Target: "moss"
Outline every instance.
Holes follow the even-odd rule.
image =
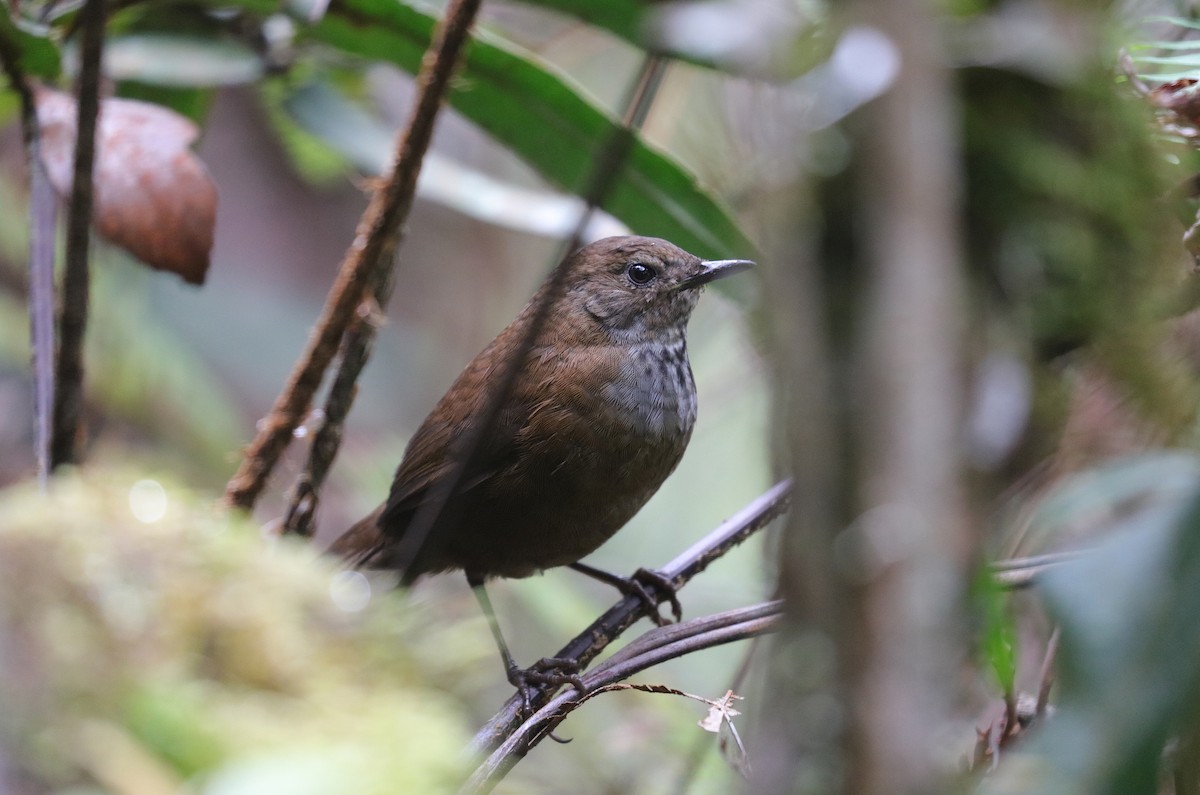
[[[166,513],[149,523],[136,519],[129,502],[134,477],[73,477],[56,481],[47,496],[25,487],[0,498],[0,704],[0,735],[17,771],[50,791],[83,785],[104,792],[153,792],[188,782],[200,792],[380,793],[441,791],[454,785],[465,735],[460,708],[452,694],[430,682],[454,677],[455,665],[473,661],[476,651],[447,628],[417,626],[398,597],[377,592],[363,608],[337,597],[341,573],[299,543],[264,544],[256,530],[201,504],[177,487],[165,486]],[[438,671],[410,652],[418,645],[439,648]]]

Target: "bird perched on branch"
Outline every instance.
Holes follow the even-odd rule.
[[[704,261],[661,239],[629,236],[607,238],[579,249],[560,264],[521,313],[464,370],[410,440],[385,503],[335,541],[330,550],[360,567],[398,570],[405,585],[426,574],[462,569],[487,615],[511,680],[529,703],[529,684],[550,680],[543,669],[520,670],[505,645],[483,586],[489,577],[526,577],[547,568],[566,565],[651,600],[645,586],[663,588],[679,614],[672,588],[661,577],[642,571],[629,581],[578,562],[618,531],[653,495],[682,458],[696,418],[697,398],[686,346],[686,326],[704,285],[754,265],[746,260]]]

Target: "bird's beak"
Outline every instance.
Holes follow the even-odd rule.
[[[743,271],[755,266],[754,261],[744,260],[721,260],[719,261],[705,261],[701,263],[703,269],[696,274],[684,280],[679,285],[680,289],[687,289],[698,288],[711,282]]]

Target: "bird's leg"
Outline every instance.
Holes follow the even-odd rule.
[[[679,622],[682,617],[682,607],[677,594],[677,589],[672,580],[659,572],[640,567],[631,577],[627,578],[604,571],[580,562],[569,564],[569,568],[615,587],[625,595],[635,597],[642,601],[648,609],[651,618],[659,627],[672,623],[661,616],[658,608],[660,601],[649,589],[654,589],[662,596],[661,601],[667,601],[671,605],[674,621]]]
[[[527,718],[533,713],[532,700],[534,689],[550,686],[572,685],[581,696],[587,692],[578,674],[580,666],[578,661],[570,658],[543,658],[527,669],[520,668],[513,657],[503,637],[482,577],[468,574],[467,579],[486,618],[501,655],[508,681],[517,688],[522,700],[522,715]]]

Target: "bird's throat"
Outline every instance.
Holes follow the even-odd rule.
[[[697,405],[694,383],[683,334],[676,339],[643,343],[628,347],[618,377],[604,388],[602,396],[619,419],[634,433],[650,437],[663,437],[689,433],[696,418]]]

